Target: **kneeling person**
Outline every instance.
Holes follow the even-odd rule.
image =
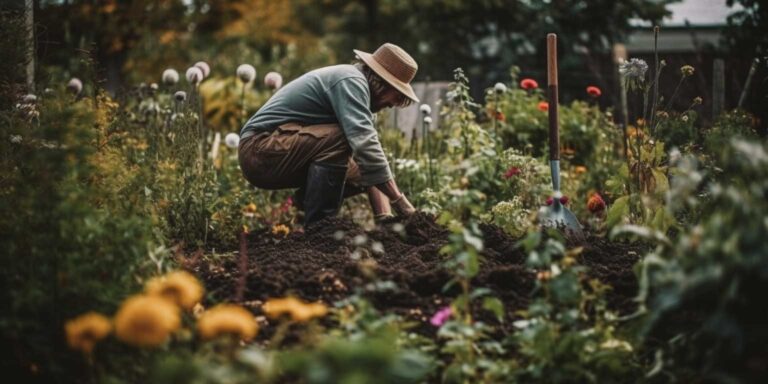
[[[296,195],[297,206],[305,211],[305,226],[337,213],[344,197],[367,192],[375,220],[391,216],[392,208],[399,215],[410,215],[416,210],[397,187],[373,123],[373,114],[385,108],[406,106],[418,100],[410,84],[416,73],[417,65],[410,55],[396,45],[385,43],[372,54],[356,50],[357,60],[354,64],[329,66],[308,72],[277,91],[270,99],[242,128],[239,149],[239,162],[245,178],[254,186],[266,189],[298,188]]]

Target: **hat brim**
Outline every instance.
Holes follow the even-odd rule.
[[[377,74],[389,84],[411,100],[417,103],[420,101],[410,84],[404,83],[395,77],[375,60],[373,59],[372,54],[357,50],[353,50],[356,55]]]

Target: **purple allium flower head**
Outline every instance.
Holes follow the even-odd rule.
[[[256,76],[256,69],[252,65],[248,64],[242,64],[237,68],[236,73],[239,79],[245,83],[249,83],[253,81]]]
[[[208,77],[210,73],[210,67],[206,62],[202,61],[199,61],[193,65],[196,67],[200,69],[203,75],[203,79]]]
[[[280,88],[282,86],[283,80],[282,76],[279,73],[275,72],[270,72],[265,75],[264,82],[266,86],[272,89],[276,90]]]
[[[204,76],[203,71],[198,67],[195,66],[188,68],[186,72],[186,77],[187,81],[191,84],[197,85],[198,84],[203,80]]]
[[[169,68],[163,72],[162,77],[162,81],[165,85],[170,86],[175,85],[179,80],[179,74],[175,69]]]

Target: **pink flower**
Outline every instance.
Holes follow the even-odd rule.
[[[449,305],[439,310],[431,317],[430,322],[433,326],[437,327],[441,327],[452,315],[452,309]]]
[[[504,177],[506,179],[508,179],[514,176],[516,176],[520,174],[521,173],[521,169],[517,167],[513,166],[512,166],[505,172]]]

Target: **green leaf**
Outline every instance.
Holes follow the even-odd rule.
[[[622,196],[614,201],[607,214],[606,221],[607,227],[612,227],[620,223],[624,217],[629,216],[629,200],[630,196]]]
[[[660,169],[653,168],[651,171],[656,183],[655,192],[659,193],[663,193],[669,190],[669,184],[668,179],[664,172]]]
[[[502,302],[498,298],[494,297],[485,297],[483,301],[483,309],[489,310],[495,315],[500,322],[504,322],[504,306]]]

